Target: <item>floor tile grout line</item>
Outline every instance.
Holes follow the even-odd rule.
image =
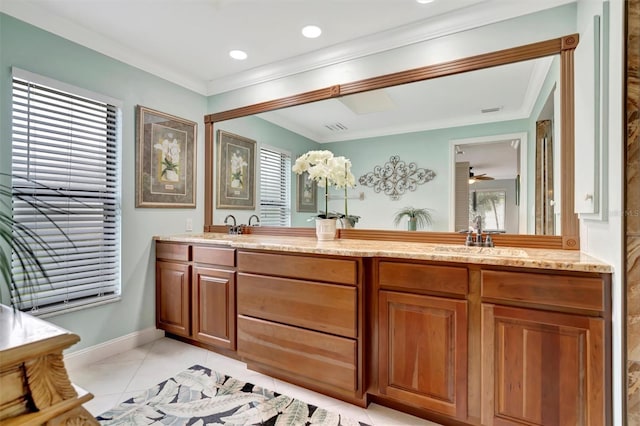
[[[151,350],[162,338],[153,341],[149,347],[146,351],[144,357],[140,361],[138,367],[132,374],[129,380],[122,390],[118,399],[118,404],[122,402],[122,399],[125,394],[129,386],[136,376],[136,375],[140,370],[144,364],[148,357]]]

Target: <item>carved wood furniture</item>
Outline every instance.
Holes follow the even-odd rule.
[[[167,258],[167,252],[187,253],[172,268],[159,258],[158,292],[166,296],[160,298],[158,326],[185,340],[219,351],[223,349],[197,337],[194,324],[202,314],[219,322],[210,329],[234,327],[227,313],[237,312],[237,351],[222,352],[247,362],[248,367],[361,406],[373,401],[444,424],[491,425],[611,425],[611,317],[610,274],[603,268],[559,262],[558,269],[534,265],[521,248],[499,261],[483,256],[453,256],[456,260],[436,260],[417,254],[388,255],[392,242],[361,241],[351,255],[343,248],[358,245],[350,240],[320,245],[312,239],[287,237],[285,246],[278,246],[276,237],[263,237],[267,243],[261,245],[259,236],[240,236],[228,247],[209,245],[212,251],[226,250],[227,265],[236,264],[237,284],[234,298],[225,296],[204,304],[192,295],[199,282],[188,274],[195,263],[188,253],[202,244],[158,240],[157,256]],[[437,253],[458,252],[455,245],[432,248]],[[194,306],[199,306],[200,314],[193,314]],[[192,314],[182,321],[184,311]]]
[[[64,365],[62,351],[81,340],[78,336],[52,324],[18,311],[14,311],[9,307],[0,304],[0,422],[3,426],[22,425],[97,425],[98,421],[81,405],[93,398],[93,395],[73,385],[69,379]]]

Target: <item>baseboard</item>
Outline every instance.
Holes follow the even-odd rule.
[[[149,343],[162,337],[165,335],[164,331],[156,329],[154,326],[146,329],[134,332],[75,352],[64,355],[64,361],[67,369],[71,369],[81,367],[135,348],[142,345]]]

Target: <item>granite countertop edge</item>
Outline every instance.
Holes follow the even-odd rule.
[[[613,266],[579,251],[506,247],[485,248],[481,247],[468,247],[461,245],[408,242],[346,239],[338,239],[330,241],[320,241],[312,237],[257,235],[232,235],[220,233],[202,233],[196,234],[161,235],[153,237],[157,241],[218,245],[241,249],[250,249],[286,252],[362,257],[381,257],[466,263],[486,265],[544,269],[598,273],[613,273]]]

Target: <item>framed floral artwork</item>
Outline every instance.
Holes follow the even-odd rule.
[[[136,109],[136,207],[165,208],[196,208],[196,147],[197,123],[138,105]]]
[[[242,209],[255,210],[255,171],[256,141],[218,129],[217,136],[217,162],[216,209]]]
[[[297,175],[297,204],[296,208],[297,212],[304,212],[317,213],[317,184],[314,180],[310,179],[308,173],[306,172]]]

